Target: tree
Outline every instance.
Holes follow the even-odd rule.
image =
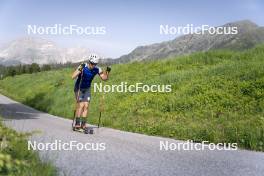
[[[23,65],[22,68],[21,73],[23,74],[27,73],[28,69],[27,70],[27,65]]]
[[[29,68],[29,73],[33,73],[40,72],[40,68],[38,64],[36,63],[32,63]]]
[[[15,67],[16,71],[16,75],[18,75],[22,74],[22,65],[20,65],[22,64],[18,65]]]
[[[12,66],[10,67],[8,67],[7,72],[7,76],[12,76],[12,77],[16,75],[16,69]]]
[[[41,70],[43,71],[47,71],[51,70],[51,66],[47,64],[46,64],[42,66]]]

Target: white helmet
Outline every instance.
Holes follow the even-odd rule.
[[[96,54],[91,54],[89,57],[89,62],[96,65],[97,63],[98,65],[99,60],[99,56]]]

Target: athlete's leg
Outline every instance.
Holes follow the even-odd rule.
[[[84,105],[85,107],[85,102],[79,102],[77,107],[76,114],[76,126],[80,126],[81,128],[82,124],[82,120],[84,119],[81,118],[83,113]]]
[[[79,102],[77,106],[76,115],[76,117],[82,117],[83,111],[85,106],[85,102]]]
[[[82,117],[86,118],[88,113],[89,107],[89,102],[83,102],[83,106]]]
[[[82,127],[86,127],[87,115],[88,114],[89,102],[83,102],[84,104],[82,114]]]
[[[89,107],[89,104],[91,96],[90,89],[88,89],[84,92],[83,93],[83,102],[84,100],[83,104],[84,102],[83,106],[83,110],[81,115],[82,119],[82,127],[86,127],[87,116]]]

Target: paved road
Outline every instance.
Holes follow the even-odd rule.
[[[80,143],[79,148],[86,146],[88,150],[79,150],[75,147],[68,151],[62,150],[41,150],[40,153],[42,159],[51,161],[58,167],[60,175],[67,175],[82,176],[86,175],[97,176],[112,176],[145,175],[156,176],[165,175],[163,176],[176,175],[195,175],[222,176],[226,175],[231,176],[250,176],[257,175],[264,176],[264,153],[243,150],[229,151],[210,150],[206,149],[201,151],[193,150],[189,151],[181,150],[160,150],[160,141],[167,142],[173,146],[185,142],[165,138],[149,136],[105,128],[95,129],[95,135],[87,135],[80,133],[71,131],[71,121],[41,112],[16,102],[4,96],[0,95],[0,110],[6,125],[23,132],[37,130],[42,133],[36,133],[30,140],[33,144],[34,140],[39,146],[42,149],[44,143],[51,143],[56,141],[61,144],[66,144],[75,141],[74,144]]]

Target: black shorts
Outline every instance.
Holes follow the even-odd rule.
[[[90,102],[91,97],[91,93],[90,88],[86,89],[83,89],[79,91],[75,89],[74,91],[76,100],[79,102]]]

